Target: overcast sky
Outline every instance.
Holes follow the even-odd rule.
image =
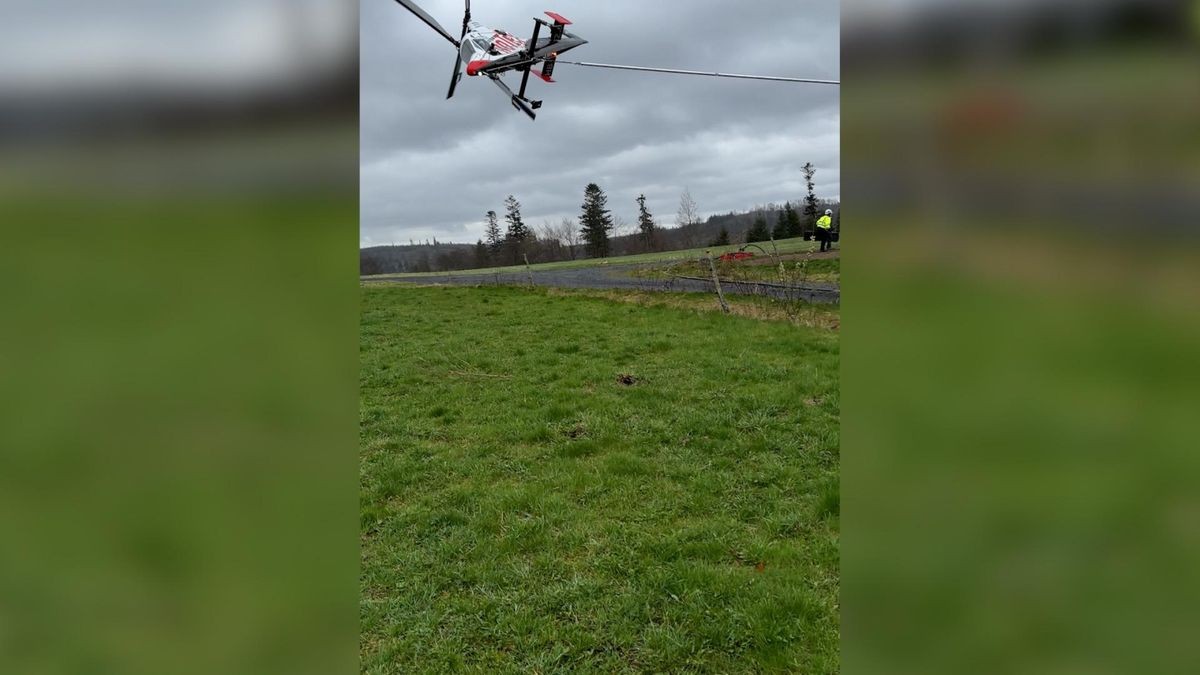
[[[642,192],[659,224],[673,225],[681,192],[688,187],[702,215],[744,210],[759,204],[800,198],[804,191],[800,167],[809,160],[817,167],[817,195],[826,198],[840,198],[839,91],[836,86],[752,81],[604,70],[559,64],[550,85],[532,77],[528,95],[545,100],[535,122],[513,109],[489,80],[464,76],[452,101],[444,99],[455,57],[453,47],[393,0],[361,0],[361,243],[366,246],[437,238],[441,241],[473,242],[482,236],[484,213],[491,208],[502,214],[505,196],[516,195],[528,225],[579,214],[585,184],[595,181],[607,192],[612,213],[629,223],[636,222],[636,196]],[[628,0],[474,0],[473,19],[527,37],[535,17],[549,8],[574,21],[569,29],[590,42],[563,56],[568,60],[839,80],[839,2],[835,0],[669,0],[651,3]],[[421,5],[454,34],[461,28],[463,0],[427,0]],[[505,77],[515,90],[519,77],[511,73]]]

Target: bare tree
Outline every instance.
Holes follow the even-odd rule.
[[[559,226],[546,219],[537,228],[537,242],[538,258],[545,261],[553,261],[563,259],[563,252],[564,244]]]
[[[614,215],[614,223],[612,232],[612,236],[626,236],[636,232],[636,227],[627,222],[620,215]]]
[[[613,253],[619,255],[624,255],[635,253],[636,241],[633,241],[631,235],[637,231],[636,225],[632,225],[625,221],[620,215],[614,215],[613,220],[613,228],[611,231],[611,235],[615,241],[614,244],[616,248]]]
[[[581,236],[580,231],[574,219],[569,217],[563,217],[558,227],[559,239],[567,249],[571,260],[576,259],[578,250],[581,243]]]
[[[565,216],[559,223],[555,224],[545,219],[537,228],[537,232],[543,259],[553,260],[576,259],[581,241],[581,235],[574,219]]]
[[[680,203],[675,222],[685,242],[688,247],[694,247],[699,246],[696,235],[696,226],[699,222],[698,208],[690,193],[689,189],[685,187],[680,199]]]

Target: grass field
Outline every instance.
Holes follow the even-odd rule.
[[[533,264],[531,268],[535,270],[565,269],[606,265],[683,261],[700,259],[707,251],[717,255],[727,252],[739,250],[743,244],[733,244],[728,246],[708,247],[648,253],[600,259],[586,259]],[[780,254],[798,253],[816,250],[818,243],[814,241],[805,241],[801,238],[794,238],[775,242]],[[454,271],[455,276],[504,272],[524,271],[525,267],[522,265]],[[371,278],[418,278],[424,276],[442,276],[447,273],[398,273],[378,275],[372,275]],[[764,249],[770,250],[769,241],[761,244]]]
[[[776,265],[768,264],[750,264],[734,261],[716,263],[718,275],[722,280],[739,281],[755,281],[791,284],[807,282],[819,282],[840,283],[840,257],[803,260],[786,259],[781,262],[783,269]],[[711,274],[711,269],[705,261],[687,260],[660,267],[643,268],[636,270],[633,275],[646,278],[669,278],[676,275],[708,278]]]
[[[507,288],[366,287],[362,291],[360,402],[362,585],[360,654],[364,673],[452,672],[837,672],[839,621],[839,345],[837,332],[669,306],[650,306],[554,291]]]
[[[353,427],[357,418],[357,284],[346,272],[353,260],[358,219],[357,190],[352,180],[329,187],[310,181],[300,190],[212,192],[175,178],[145,185],[112,162],[122,149],[98,140],[84,151],[74,145],[33,143],[20,151],[74,154],[37,165],[54,175],[32,181],[2,170],[18,166],[9,155],[0,159],[0,210],[8,227],[0,263],[7,330],[0,337],[4,381],[0,401],[0,541],[0,673],[100,673],[192,675],[214,673],[339,673],[355,666],[356,556]],[[350,126],[344,154],[294,161],[304,168],[357,157],[357,130]],[[96,162],[121,179],[82,184],[82,165]],[[175,157],[174,144],[146,151],[138,157]]]

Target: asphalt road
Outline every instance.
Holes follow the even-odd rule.
[[[714,292],[712,281],[686,277],[676,277],[669,279],[655,279],[636,277],[629,273],[640,265],[611,265],[568,269],[536,270],[532,272],[534,285],[546,287],[604,289],[621,289],[663,292]],[[727,294],[750,295],[763,295],[783,299],[836,304],[840,303],[840,290],[837,284],[821,283],[809,283],[796,286],[722,280],[722,290]],[[361,277],[364,283],[400,283],[466,285],[528,285],[530,276],[525,272],[500,272],[489,274],[446,274],[385,278]]]

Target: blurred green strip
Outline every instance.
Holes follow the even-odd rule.
[[[1195,259],[1189,252],[1127,248],[1115,243],[971,229],[965,217],[946,230],[867,216],[846,260],[843,375],[844,431],[843,663],[846,673],[1196,672],[1200,661],[1190,643],[1200,627],[1194,607],[1200,596],[1200,538],[1194,524],[1200,505],[1193,481],[1200,467],[1195,419],[1200,403],[1200,361],[1195,357],[1200,338]]]
[[[5,386],[0,394],[0,539],[0,671],[29,673],[102,672],[139,673],[330,673],[356,670],[356,547],[357,193],[353,188],[215,198],[204,194],[123,198],[59,190],[7,190],[1,207],[9,234],[0,254],[6,330],[0,333],[0,368]]]

